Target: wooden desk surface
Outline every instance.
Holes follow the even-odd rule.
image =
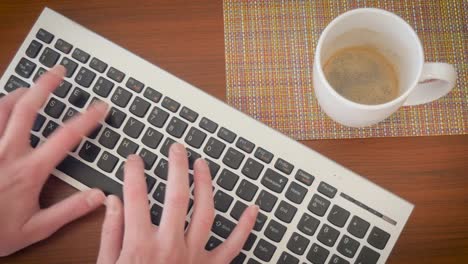
[[[388,263],[468,263],[468,136],[453,136],[307,141],[303,143],[415,204],[415,209],[390,258]],[[44,6],[50,7],[198,87],[221,99],[225,97],[225,75],[222,1],[216,0],[191,1],[175,0],[147,1],[35,1],[3,0],[0,4],[0,72],[3,72]],[[48,239],[6,258],[0,259],[0,263],[95,263],[99,245],[100,230],[105,210],[101,209],[63,228]],[[52,177],[46,185],[42,197],[44,207],[74,193],[75,189]]]

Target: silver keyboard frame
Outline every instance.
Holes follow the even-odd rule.
[[[276,263],[293,232],[297,230],[297,225],[303,213],[307,212],[322,222],[312,238],[306,235],[311,241],[302,257],[287,251],[300,259],[300,263],[309,263],[306,257],[312,243],[318,243],[330,252],[327,263],[333,254],[338,254],[353,264],[364,244],[381,254],[379,263],[385,263],[405,225],[413,209],[414,205],[393,194],[309,148],[293,140],[219,100],[106,39],[48,8],[45,8],[27,36],[0,80],[0,91],[2,91],[10,75],[17,75],[14,70],[20,59],[25,56],[25,51],[40,28],[44,28],[55,36],[51,44],[41,43],[46,47],[52,47],[59,37],[83,50],[125,73],[126,77],[120,86],[124,87],[127,77],[132,77],[170,97],[187,107],[229,129],[274,154],[274,160],[264,168],[273,168],[277,158],[283,158],[295,166],[294,170],[288,178],[291,182],[297,170],[302,169],[316,177],[302,204],[297,207],[298,211],[280,243],[273,242],[278,248],[270,262]],[[343,228],[333,227],[341,232],[333,250],[317,241],[316,236],[326,219],[329,209],[324,217],[317,217],[306,208],[313,194],[317,193],[317,186],[321,181],[325,181],[338,189],[338,193],[333,199],[329,199],[332,203],[340,206],[352,213]],[[363,240],[351,236],[361,244],[353,259],[345,258],[335,250],[343,234],[347,233],[346,229],[353,215],[357,215],[372,224]],[[389,233],[391,236],[384,250],[379,250],[368,244],[366,240],[372,226],[377,226]],[[341,191],[396,221],[395,226],[338,195]],[[53,174],[67,183],[80,190],[86,190],[88,187],[55,169]],[[253,204],[262,189],[267,189],[260,183],[261,177],[254,181],[246,177],[242,177],[260,187],[251,203],[246,204]],[[254,249],[259,240],[257,237],[254,247],[248,252],[243,251],[248,258],[252,257],[259,261],[253,254]],[[121,136],[114,150],[105,149],[116,156],[121,158],[116,152],[117,147],[125,136]],[[126,108],[124,112],[144,122],[146,126],[151,126],[146,119],[133,116]],[[101,170],[96,165],[98,158],[93,164],[83,161],[100,172],[109,175]],[[253,158],[253,154],[247,154],[240,168],[234,173],[241,175],[240,170],[249,156]],[[239,180],[233,191],[222,190],[236,198],[235,191],[241,180]],[[104,76],[107,71],[102,74],[98,73],[90,88],[84,89],[90,91],[99,76]],[[273,193],[280,199],[288,200],[284,197],[287,188],[280,194]],[[218,213],[233,221],[229,214],[234,204],[233,202],[227,214]],[[157,150],[158,158],[152,169],[153,170],[162,155],[159,151],[162,141]],[[39,66],[48,69],[40,63],[37,59],[27,58]],[[76,87],[74,80],[78,68],[73,76],[67,79]],[[201,150],[205,145],[206,139],[202,148],[196,151],[203,157],[207,157]],[[231,146],[235,147],[235,142],[231,144],[225,142],[227,146],[223,153]],[[120,129],[112,129],[124,135],[123,125]],[[272,216],[279,203],[278,201],[272,212],[266,215]],[[110,104],[111,93],[104,101]],[[31,84],[35,71],[27,81]],[[221,168],[218,175],[226,166],[220,162]],[[88,140],[98,145],[97,140],[100,135],[94,140]],[[68,100],[58,99],[70,106]],[[76,152],[71,155],[81,160]],[[131,140],[142,145],[141,140]],[[157,182],[154,189],[161,180],[156,176]],[[150,195],[151,203],[157,203]],[[45,138],[36,133],[43,142]],[[168,111],[171,117],[177,114]],[[158,130],[168,137],[167,132]],[[265,236],[253,231],[259,237]],[[114,176],[110,176],[115,180],[121,182]],[[215,189],[219,188],[214,181]],[[195,124],[199,124],[200,116]],[[267,222],[261,232],[266,229]],[[49,119],[55,120],[46,115]]]

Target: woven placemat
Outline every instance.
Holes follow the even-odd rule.
[[[231,105],[276,129],[298,140],[332,138],[354,138],[466,134],[468,129],[468,1],[464,0],[414,1],[410,0],[402,1],[340,1],[336,0],[322,1],[307,1],[289,0],[278,1],[224,0],[224,9],[225,49],[227,80],[227,101]],[[329,119],[320,109],[314,96],[312,80],[312,69],[315,47],[321,32],[331,20],[343,12],[359,7],[376,7],[394,12],[407,21],[417,32],[423,44],[426,61],[447,62],[455,65],[458,74],[456,87],[446,96],[434,102],[420,106],[404,107],[385,121],[371,127],[356,129],[342,126]]]

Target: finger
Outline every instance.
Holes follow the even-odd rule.
[[[194,211],[187,235],[187,242],[190,247],[204,247],[209,238],[210,232],[214,218],[214,204],[210,172],[206,162],[202,159],[197,159],[194,165],[194,181],[195,185],[194,202]]]
[[[36,213],[23,227],[26,235],[32,240],[29,242],[33,243],[48,237],[64,225],[94,210],[104,203],[105,197],[101,190],[94,189],[77,193],[58,203],[46,209],[43,209]]]
[[[19,88],[14,91],[6,96],[0,99],[0,138],[1,138],[5,129],[11,113],[15,105],[22,96],[27,92],[27,88]]]
[[[122,247],[124,218],[123,220],[123,209],[122,204],[120,200],[117,196],[111,195],[106,198],[106,213],[102,229],[100,246],[97,263],[100,264],[115,264],[119,258]]]
[[[169,157],[168,180],[165,197],[165,204],[160,225],[159,232],[162,232],[162,237],[167,237],[173,239],[183,238],[184,234],[184,228],[189,199],[188,170],[188,163],[187,154],[184,146],[178,143],[174,143],[171,147],[169,153]]]
[[[30,156],[32,164],[40,164],[40,169],[45,173],[37,173],[44,176],[43,181],[47,180],[48,174],[51,171],[66,157],[67,153],[77,145],[84,136],[90,133],[97,125],[100,120],[104,119],[107,109],[107,105],[104,103],[98,103],[88,108],[88,110],[84,113],[74,117],[63,126],[53,133],[46,142],[38,147],[35,151],[31,152]]]
[[[29,139],[31,130],[38,111],[45,102],[50,94],[60,83],[65,73],[65,69],[62,65],[57,65],[48,72],[40,77],[34,86],[26,92],[17,103],[12,111],[11,117],[4,133],[4,137],[0,145],[0,150],[5,149],[9,149],[9,153],[13,156],[22,153],[27,147],[29,150]]]
[[[238,224],[227,239],[222,244],[212,251],[211,251],[215,260],[214,263],[230,263],[239,253],[246,241],[255,223],[258,212],[258,205],[253,205],[246,209],[242,215]]]
[[[126,238],[132,239],[134,238],[141,239],[141,235],[146,234],[150,230],[151,226],[147,193],[147,187],[145,179],[144,168],[143,162],[139,156],[135,155],[130,155],[126,162],[124,170],[125,175],[124,178],[124,199],[125,213],[124,211],[125,219],[125,230]]]

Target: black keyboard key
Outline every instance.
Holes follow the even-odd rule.
[[[304,198],[307,193],[307,188],[304,187],[293,181],[289,186],[286,192],[286,198],[295,203],[298,204],[302,203],[302,202]]]
[[[275,168],[288,175],[290,175],[294,168],[294,166],[290,163],[280,158],[278,158],[274,166],[275,166]]]
[[[247,201],[251,201],[254,197],[258,189],[258,186],[255,185],[246,180],[242,180],[242,181],[239,185],[236,192],[237,196]]]
[[[273,158],[273,154],[266,150],[260,147],[259,146],[255,152],[254,156],[264,162],[268,164],[270,163]]]
[[[156,179],[146,174],[145,173],[145,178],[147,186],[147,193],[149,194],[153,188],[156,183]]]
[[[94,161],[97,157],[99,154],[101,149],[99,147],[92,143],[88,141],[85,141],[83,144],[79,153],[79,156],[83,159],[89,162],[94,162]]]
[[[96,76],[96,73],[84,67],[81,67],[77,74],[75,78],[75,81],[80,85],[86,88],[90,87],[91,84],[94,80]]]
[[[114,148],[117,142],[120,138],[120,135],[116,132],[108,128],[107,127],[101,135],[99,141],[100,144],[107,148],[112,149]]]
[[[160,177],[162,179],[167,180],[168,172],[168,161],[164,159],[160,159],[160,160],[156,167],[154,172],[156,176]]]
[[[73,47],[71,44],[61,39],[58,39],[55,44],[54,47],[58,50],[66,54],[69,54]]]
[[[99,77],[93,88],[93,91],[97,94],[103,97],[107,97],[110,93],[114,86],[114,83],[110,81],[103,77]]]
[[[33,40],[28,47],[26,51],[26,55],[31,58],[36,58],[36,57],[39,53],[43,45],[37,41],[35,40]]]
[[[206,137],[206,134],[195,127],[191,127],[185,138],[185,142],[191,146],[196,148],[200,148],[204,141]]]
[[[247,205],[237,200],[233,207],[230,214],[234,219],[239,220],[242,214],[245,210],[247,207]]]
[[[313,182],[314,180],[314,176],[300,169],[299,169],[296,174],[295,177],[298,181],[308,186],[310,186]]]
[[[216,210],[223,212],[227,212],[233,200],[233,198],[229,195],[219,190],[215,193],[214,198],[214,206]]]
[[[329,221],[336,226],[341,227],[343,227],[345,224],[350,215],[350,214],[348,211],[337,205],[334,205],[328,215],[328,221]]]
[[[161,220],[163,209],[162,207],[157,204],[153,204],[153,205],[150,210],[151,220],[154,225],[159,225]]]
[[[390,237],[390,234],[379,228],[375,226],[374,226],[371,231],[367,240],[368,243],[378,249],[384,249]]]
[[[111,101],[117,105],[121,107],[126,107],[132,96],[132,94],[124,89],[120,87],[117,87],[116,91],[114,93],[111,98]]]
[[[5,95],[5,94],[0,92],[0,98],[4,97]]]
[[[44,65],[50,68],[54,66],[57,62],[60,56],[61,55],[57,52],[47,47],[43,52],[39,58],[39,61]]]
[[[163,110],[155,106],[152,110],[149,115],[148,120],[150,123],[151,124],[159,128],[162,128],[169,116],[169,114]]]
[[[187,123],[178,118],[179,117],[173,116],[166,129],[167,132],[171,135],[177,138],[181,138],[186,129],[188,125]]]
[[[299,230],[305,234],[310,236],[314,235],[314,234],[318,227],[320,223],[320,221],[312,216],[307,214],[308,213],[304,213],[300,220],[300,221],[297,226]]]
[[[123,157],[126,158],[130,155],[133,154],[135,154],[138,148],[138,145],[132,141],[126,138],[124,138],[121,143],[118,149],[117,148],[117,153]]]
[[[220,167],[219,165],[210,160],[206,158],[205,159],[205,160],[207,163],[210,171],[211,177],[213,180],[217,174],[218,170],[219,172]]]
[[[276,221],[272,219],[267,226],[264,233],[266,234],[264,235],[272,240],[272,241],[279,242],[281,241],[287,228],[283,225]]]
[[[77,48],[73,51],[72,56],[73,58],[83,63],[87,63],[88,59],[89,61],[90,55],[88,53],[78,48]]]
[[[365,235],[370,225],[368,222],[357,216],[353,216],[353,217],[350,222],[347,229],[349,233],[353,235],[358,238],[363,238]]]
[[[245,243],[244,242],[243,250],[249,251],[253,246],[257,238],[256,234],[250,233]]]
[[[226,239],[231,233],[235,227],[235,225],[236,224],[220,215],[216,215],[212,226],[212,230],[213,232],[221,237]]]
[[[126,87],[138,93],[140,93],[143,89],[144,88],[144,84],[141,82],[131,77],[127,80]]]
[[[90,64],[89,64],[91,68],[101,73],[102,73],[106,70],[108,65],[104,62],[94,57],[90,62]]]
[[[243,160],[245,156],[244,154],[243,154],[239,151],[231,147],[230,147],[225,154],[223,159],[223,163],[233,169],[238,169]]]
[[[41,129],[43,125],[46,120],[46,119],[43,115],[39,114],[37,114],[37,115],[34,122],[32,129],[32,130],[37,132]]]
[[[48,137],[59,127],[59,125],[53,121],[50,120],[47,124],[43,131],[43,136],[47,138]]]
[[[116,166],[118,162],[118,158],[106,151],[101,155],[101,156],[97,164],[99,168],[108,173],[112,172]]]
[[[144,117],[146,114],[150,106],[150,103],[143,99],[139,97],[136,97],[133,101],[130,107],[130,112],[139,117]]]
[[[132,117],[130,117],[124,127],[123,131],[129,136],[133,138],[138,138],[140,135],[144,127],[144,124],[136,119]]]
[[[267,212],[271,212],[273,208],[276,203],[278,198],[270,193],[264,190],[262,190],[259,195],[255,203],[263,210]]]
[[[165,198],[166,184],[161,182],[157,185],[157,186],[153,194],[153,198],[162,204],[164,203]]]
[[[66,111],[64,116],[62,120],[64,122],[65,122],[72,118],[76,115],[79,115],[80,113],[78,111],[71,107],[69,107],[67,111]]]
[[[242,137],[241,137],[237,140],[236,144],[236,148],[237,147],[244,151],[248,153],[252,153],[253,149],[255,148],[255,144],[249,141]]]
[[[155,90],[150,87],[147,87],[144,92],[144,97],[150,100],[155,103],[158,103],[160,100],[162,96],[163,95],[159,92]]]
[[[294,232],[289,240],[286,247],[294,253],[299,255],[303,255],[310,241],[310,240],[296,232]]]
[[[360,245],[357,241],[353,239],[346,235],[345,235],[341,238],[340,242],[337,247],[338,252],[339,252],[345,256],[351,258],[353,258],[358,249]]]
[[[198,117],[198,113],[184,106],[181,110],[179,114],[182,117],[188,121],[193,123],[194,122],[195,122]]]
[[[124,121],[126,117],[126,114],[123,112],[113,107],[112,107],[109,112],[106,118],[106,123],[115,128],[120,128]]]
[[[163,100],[161,104],[163,107],[171,111],[172,112],[177,112],[181,104],[174,100],[169,97],[166,96]]]
[[[19,88],[26,87],[24,88],[28,88],[31,86],[26,82],[13,75],[11,75],[6,84],[4,88],[6,92],[11,92]]]
[[[351,263],[337,255],[334,254],[331,258],[329,262],[327,263],[332,264],[348,264]]]
[[[283,252],[278,260],[277,264],[298,264],[300,260],[295,257],[286,252]]]
[[[336,195],[337,191],[338,190],[334,187],[322,181],[317,188],[318,191],[326,196],[330,198],[332,198]]]
[[[78,64],[72,60],[66,57],[63,57],[63,58],[60,63],[60,64],[64,66],[66,70],[66,72],[65,76],[68,78],[70,78],[74,73],[78,66]]]
[[[264,165],[251,158],[248,158],[242,169],[242,173],[248,177],[254,180],[256,180],[260,175],[264,167]]]
[[[25,58],[21,58],[21,59],[15,69],[15,72],[22,77],[27,78],[29,78],[32,74],[34,71],[36,67],[36,64],[32,62]]]
[[[226,145],[220,141],[215,138],[211,137],[208,141],[206,145],[205,144],[204,152],[211,157],[216,159],[220,157]]]
[[[268,262],[269,261],[270,261],[277,248],[277,247],[267,241],[263,239],[260,239],[254,251],[254,255],[260,259],[260,260]]]
[[[54,94],[58,96],[58,97],[65,98],[70,90],[72,86],[72,84],[64,80],[62,80],[59,86],[55,89]]]
[[[208,251],[210,251],[214,249],[222,243],[222,241],[218,239],[213,236],[211,236],[208,241],[206,245],[205,244],[205,249]]]
[[[329,251],[321,246],[315,243],[314,243],[309,251],[307,255],[307,259],[311,262],[315,264],[324,264],[329,254]]]
[[[87,136],[91,139],[95,139],[98,135],[102,128],[102,125],[100,124],[88,135]]]
[[[47,31],[43,29],[39,29],[39,30],[36,35],[37,38],[42,41],[48,44],[51,43],[54,37],[54,35]]]
[[[237,135],[233,132],[223,127],[218,131],[218,137],[219,137],[229,143],[235,142],[234,141]]]
[[[142,138],[142,143],[149,147],[153,149],[156,149],[158,145],[159,145],[163,137],[163,134],[157,131],[150,127],[148,127],[148,128],[145,132]]]
[[[174,140],[170,138],[166,138],[166,139],[160,149],[160,151],[164,156],[169,157],[169,150],[171,145],[175,143],[175,141]]]
[[[316,194],[314,194],[308,206],[308,209],[315,214],[319,216],[323,216],[327,210],[331,202],[321,196]]]
[[[90,94],[81,89],[77,87],[76,87],[71,94],[68,100],[71,104],[79,108],[83,108],[86,104],[90,96]]]
[[[317,236],[317,239],[325,245],[332,247],[335,243],[339,235],[339,231],[336,230],[330,226],[326,224],[324,224],[321,229]]]
[[[188,148],[186,148],[188,160],[189,165],[189,169],[192,170],[193,170],[195,161],[199,158],[201,158],[201,155],[194,151]]]
[[[253,229],[257,231],[261,231],[261,230],[265,224],[267,220],[267,216],[264,214],[260,212],[259,212],[257,216],[255,224]]]
[[[281,193],[288,181],[286,177],[280,174],[273,170],[268,168],[265,173],[261,181],[262,184],[266,187],[275,192],[280,193]]]
[[[45,107],[44,112],[48,115],[54,118],[59,118],[60,116],[63,112],[65,108],[65,104],[62,102],[52,97],[49,101]]]
[[[36,136],[32,134],[30,136],[30,143],[31,147],[36,148],[40,140],[39,137]]]
[[[35,83],[39,78],[40,77],[47,72],[47,70],[41,67],[36,71],[36,72],[33,78],[33,82]]]
[[[224,169],[221,173],[217,181],[217,184],[225,189],[230,191],[233,190],[233,189],[239,178],[236,174],[226,169]]]
[[[68,175],[73,178],[85,185],[91,188],[97,188],[101,189],[104,193],[109,194],[113,194],[119,196],[121,200],[123,198],[122,189],[122,185],[103,174],[99,172],[91,167],[83,163],[77,159],[71,156],[67,156],[58,166],[57,169]]]
[[[150,170],[154,164],[157,158],[157,155],[153,153],[148,150],[143,148],[142,150],[141,148],[139,155],[142,159],[144,163],[145,170]]]
[[[107,77],[108,77],[115,81],[119,83],[125,78],[125,74],[122,72],[112,67],[111,66],[107,73]]]
[[[275,212],[275,216],[286,223],[290,223],[295,215],[297,211],[297,208],[288,203],[284,201],[281,201],[277,208]]]
[[[244,263],[245,258],[246,260],[246,255],[242,252],[238,254],[230,263],[231,264],[240,264]]]
[[[364,246],[361,250],[355,262],[357,264],[375,264],[377,263],[379,258],[380,258],[380,254],[376,252],[370,248],[366,246]]]
[[[218,126],[218,124],[214,122],[207,118],[203,117],[200,122],[199,125],[199,126],[209,132],[214,133],[216,130]]]

